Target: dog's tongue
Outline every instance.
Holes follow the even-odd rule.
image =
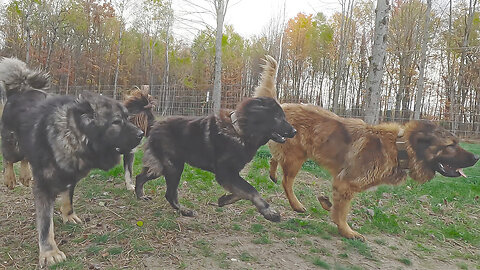
[[[463,169],[459,168],[461,169],[457,169],[457,172],[461,174],[460,175],[466,178],[467,178],[467,176],[463,171]]]

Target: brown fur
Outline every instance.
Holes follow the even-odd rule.
[[[130,117],[130,121],[144,132],[147,137],[150,129],[153,124],[154,118],[152,108],[156,105],[153,97],[144,91],[138,89],[131,92],[126,98],[124,104],[127,109],[132,116]]]
[[[278,162],[282,168],[284,176],[282,184],[291,205],[295,211],[304,212],[305,208],[298,200],[293,191],[293,185],[295,177],[302,165],[307,159],[311,159],[329,171],[333,178],[333,198],[332,219],[337,225],[340,233],[343,237],[364,239],[362,235],[352,230],[346,222],[351,201],[356,193],[381,184],[398,184],[405,180],[407,175],[406,171],[399,167],[397,156],[398,152],[396,145],[397,136],[403,128],[408,156],[408,173],[411,178],[421,183],[431,180],[435,175],[439,162],[452,168],[450,173],[455,174],[456,169],[471,166],[478,160],[478,156],[466,151],[458,145],[458,140],[454,135],[429,121],[411,121],[403,126],[395,123],[383,124],[372,126],[358,119],[342,118],[330,112],[312,105],[288,104],[282,104],[288,122],[292,124],[298,131],[297,135],[284,144],[268,143],[272,154],[270,173],[271,179],[276,179],[276,170]]]
[[[474,165],[480,157],[466,151],[458,145],[458,140],[453,134],[429,121],[411,121],[403,125],[392,123],[371,126],[359,119],[343,118],[338,116],[333,113],[313,105],[289,104],[282,104],[287,120],[297,131],[297,135],[282,145],[271,141],[268,143],[272,156],[270,163],[270,176],[276,183],[276,171],[278,163],[282,168],[284,177],[282,183],[284,189],[291,206],[295,211],[302,212],[306,210],[296,197],[293,191],[293,185],[296,175],[305,161],[311,159],[329,171],[333,178],[333,208],[328,198],[318,197],[323,207],[331,211],[331,216],[341,235],[348,238],[354,238],[365,239],[362,235],[350,228],[346,221],[350,206],[350,202],[356,193],[381,184],[398,184],[406,179],[407,172],[399,166],[397,145],[397,140],[405,141],[408,158],[408,173],[410,177],[421,183],[431,180],[437,171],[446,176],[455,177],[460,175],[457,169]],[[256,91],[256,95],[275,97],[275,88],[265,88],[260,91]],[[263,72],[263,79],[273,82],[275,78]],[[267,59],[267,66],[276,67],[275,60]],[[399,140],[398,135],[404,133]]]

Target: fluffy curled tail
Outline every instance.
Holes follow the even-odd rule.
[[[7,98],[11,95],[15,93],[30,90],[47,90],[50,85],[50,79],[48,73],[40,70],[32,70],[28,68],[26,64],[22,61],[16,58],[2,58],[0,61],[0,88],[4,88]]]
[[[261,75],[261,79],[260,84],[256,87],[254,95],[256,97],[270,97],[276,99],[276,88],[275,84],[276,76],[277,64],[276,60],[272,57],[266,54],[265,59],[265,63],[263,66],[263,71]]]

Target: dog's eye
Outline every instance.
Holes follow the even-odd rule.
[[[121,119],[117,119],[113,121],[112,124],[113,125],[121,125],[122,124],[122,120]]]

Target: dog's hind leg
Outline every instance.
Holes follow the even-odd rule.
[[[270,165],[269,174],[270,178],[273,182],[277,183],[278,180],[277,179],[276,175],[278,163],[278,161],[273,158],[271,158],[270,161]]]
[[[243,199],[250,200],[256,207],[259,212],[268,220],[276,222],[280,222],[280,214],[271,207],[260,195],[256,189],[242,178],[238,173],[233,173],[229,171],[228,166],[218,166],[221,170],[217,171],[216,175],[216,179],[220,185],[228,191],[232,193],[232,195],[225,195],[229,197],[222,196],[219,200],[219,207],[226,202],[231,202],[235,201],[239,199]]]
[[[331,215],[333,222],[337,225],[340,235],[347,238],[352,239],[358,239],[364,241],[365,237],[359,233],[351,229],[347,222],[347,216],[350,210],[351,201],[354,197],[354,193],[349,188],[348,182],[338,179],[336,176],[333,182],[333,206],[331,210]]]
[[[59,250],[54,239],[53,209],[55,198],[51,193],[37,187],[33,187],[36,189],[34,193],[35,199],[36,217],[36,221],[39,240],[39,263],[41,267],[45,266],[47,264],[49,265],[60,262],[66,259],[65,254]]]
[[[68,190],[65,191],[61,193],[60,194],[61,205],[60,210],[62,217],[63,222],[66,223],[68,222],[76,224],[82,222],[80,218],[76,215],[73,209],[73,201],[74,185],[71,185]]]
[[[20,170],[19,180],[23,185],[27,187],[29,186],[32,179],[32,175],[31,171],[30,166],[27,160],[25,160],[25,159],[21,161]]]
[[[124,166],[125,176],[125,182],[127,190],[133,191],[134,189],[135,191],[135,187],[132,180],[133,165],[134,159],[134,153],[133,151],[131,152],[123,155]]]
[[[165,197],[170,204],[174,209],[179,210],[182,215],[191,217],[196,215],[195,210],[188,209],[181,205],[178,200],[178,187],[179,183],[184,167],[184,163],[177,165],[181,163],[178,163],[170,168],[166,168],[165,173],[166,184],[167,186]]]
[[[4,182],[8,189],[13,189],[16,185],[16,180],[15,173],[13,167],[13,162],[11,162],[4,160]]]
[[[242,199],[242,198],[234,194],[224,194],[226,195],[222,195],[218,200],[218,206],[221,207],[225,206],[226,205],[231,204],[237,201]]]
[[[284,162],[281,164],[283,172],[283,176],[282,185],[291,206],[294,211],[304,213],[306,209],[299,201],[296,196],[293,190],[293,185],[297,174],[303,164],[304,160],[300,159],[295,159],[295,160]]]
[[[144,167],[143,166],[142,171],[139,175],[136,176],[135,191],[135,192],[137,199],[149,200],[153,199],[149,196],[145,196],[143,186],[147,181],[160,177],[161,175],[150,172],[148,167]]]

